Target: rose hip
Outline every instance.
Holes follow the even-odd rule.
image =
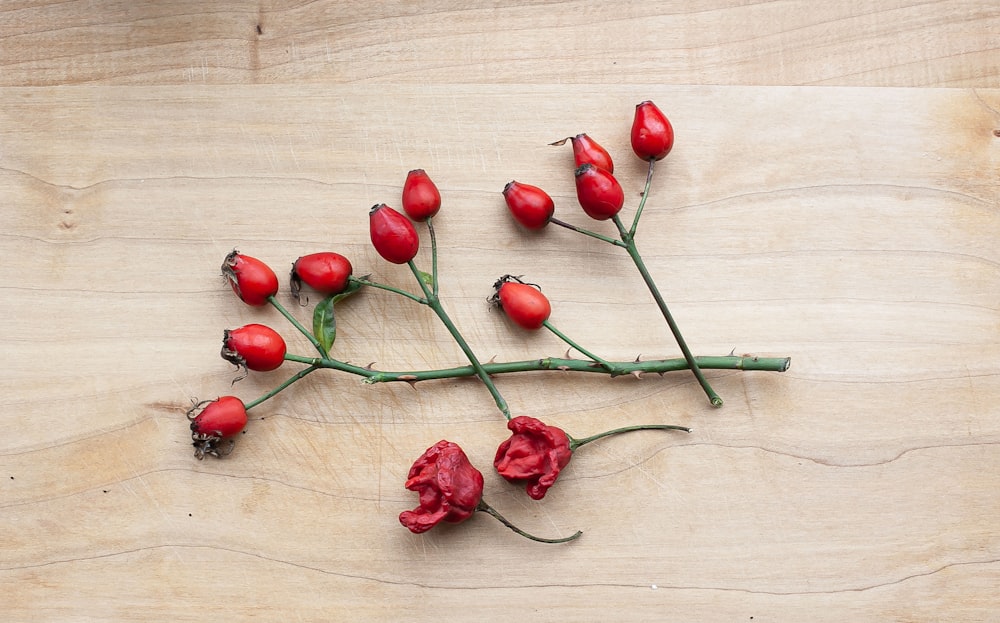
[[[282,337],[275,331],[269,327],[259,324],[249,324],[239,328],[224,331],[223,344],[220,356],[239,367],[256,371],[268,371],[276,369],[282,365],[286,351],[286,344]]]
[[[652,101],[646,100],[637,105],[631,132],[631,144],[634,152],[641,160],[661,160],[671,151],[674,140],[673,129],[668,119]]]
[[[536,285],[526,283],[511,275],[505,275],[494,283],[494,294],[490,299],[494,304],[498,305],[515,324],[527,330],[536,330],[542,327],[551,314],[551,307],[547,298]]]
[[[527,184],[523,184],[516,181],[510,181],[504,188],[503,193],[506,203],[513,217],[523,226],[529,229],[540,229],[546,226],[554,214],[554,203],[551,197],[541,188]]]
[[[222,265],[222,272],[229,282],[234,292],[247,304],[253,306],[262,306],[278,291],[278,281],[274,271],[263,262],[255,258],[241,254],[235,249],[227,255]]]
[[[589,163],[595,166],[606,170],[610,173],[613,173],[614,167],[612,159],[610,155],[604,148],[585,133],[581,133],[573,137],[572,136],[552,144],[555,145],[562,145],[566,140],[570,140],[573,149],[575,166],[578,167],[584,164]]]
[[[410,220],[392,208],[382,204],[377,204],[370,210],[370,235],[372,243],[376,250],[385,260],[397,264],[406,264],[414,258],[419,248],[419,238]]]
[[[196,458],[201,459],[207,454],[219,457],[229,454],[234,446],[233,438],[243,430],[247,423],[247,414],[243,401],[233,396],[223,396],[214,400],[203,401],[193,406],[187,413],[189,421]],[[223,441],[230,441],[226,449],[220,449],[219,444]]]
[[[409,171],[402,190],[402,206],[405,213],[415,221],[422,222],[436,215],[441,205],[441,198],[438,188],[422,168]]]
[[[610,172],[590,164],[584,164],[577,168],[575,172],[576,188],[578,201],[587,215],[596,220],[606,220],[613,217],[622,209],[624,202],[624,193],[620,185]]]
[[[409,471],[405,488],[419,493],[419,504],[415,509],[402,512],[399,516],[400,523],[414,533],[425,532],[441,522],[459,523],[467,519],[477,510],[483,494],[484,481],[482,473],[472,465],[461,447],[443,439],[430,448],[414,463]]]
[[[518,416],[508,421],[508,428],[513,434],[498,447],[494,463],[497,472],[509,482],[525,482],[528,496],[536,500],[542,499],[548,490],[555,482],[561,471],[570,461],[572,454],[569,436],[560,428],[547,425],[537,419],[526,416]]]
[[[328,295],[339,294],[346,289],[353,271],[353,267],[347,258],[339,254],[331,252],[320,252],[299,257],[294,263],[290,275],[291,292],[298,298],[302,283],[304,283],[321,294]]]

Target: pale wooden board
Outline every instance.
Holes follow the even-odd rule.
[[[399,82],[420,84],[431,81],[472,83],[685,84],[913,86],[1000,87],[1000,5],[994,0],[901,0],[816,2],[812,0],[749,2],[734,0],[592,2],[578,1],[451,2],[436,0],[409,2],[326,1],[286,2],[131,0],[127,2],[9,0],[0,5],[0,85],[111,84],[210,84]]]
[[[1000,565],[997,311],[1000,91],[813,88],[354,85],[322,87],[25,88],[0,93],[1,340],[5,351],[0,444],[0,618],[11,621],[408,620],[533,618],[539,620],[988,620],[996,610]],[[369,387],[346,375],[318,373],[258,409],[232,457],[198,462],[192,456],[183,413],[190,400],[233,391],[249,400],[287,376],[285,371],[255,375],[230,390],[234,371],[216,355],[223,329],[261,320],[282,330],[296,353],[310,349],[274,311],[243,307],[220,279],[218,264],[234,245],[284,272],[298,255],[327,248],[347,254],[360,272],[409,288],[408,272],[380,261],[368,244],[367,209],[381,200],[396,205],[406,170],[425,167],[442,189],[445,205],[437,226],[444,302],[482,358],[516,359],[564,353],[555,337],[515,331],[484,303],[493,279],[505,272],[528,275],[551,296],[556,326],[607,358],[674,356],[676,348],[624,253],[563,230],[530,236],[509,222],[499,191],[513,177],[549,188],[564,219],[587,225],[574,203],[569,150],[545,143],[585,130],[611,150],[633,207],[646,171],[627,146],[632,107],[645,97],[657,100],[675,123],[678,144],[656,176],[640,233],[641,247],[696,354],[752,353],[792,357],[788,373],[708,373],[727,405],[714,411],[686,372],[640,380],[543,374],[497,379],[511,406],[582,436],[623,424],[666,422],[693,426],[692,435],[632,434],[583,448],[545,501],[533,502],[489,469],[504,426],[485,389],[471,381]],[[417,536],[398,526],[397,515],[417,502],[401,485],[411,461],[441,437],[461,443],[486,475],[486,498],[526,529],[546,535],[586,532],[575,545],[545,546],[524,541],[487,517]],[[370,291],[343,306],[336,356],[392,369],[460,365],[463,356],[428,309]]]

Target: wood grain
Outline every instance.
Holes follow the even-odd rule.
[[[147,620],[260,619],[428,621],[456,611],[481,620],[699,620],[988,620],[997,607],[1000,450],[997,293],[999,90],[682,87],[393,85],[274,86],[26,88],[0,93],[0,181],[4,366],[0,452],[0,541],[5,620]],[[222,329],[258,320],[282,329],[296,353],[310,349],[275,313],[241,306],[218,276],[221,258],[235,246],[283,271],[301,253],[334,248],[387,283],[409,286],[407,271],[381,262],[367,244],[366,209],[378,200],[395,204],[407,169],[425,167],[440,185],[446,204],[438,223],[444,303],[483,358],[518,359],[564,353],[554,337],[513,331],[484,301],[499,271],[530,275],[551,296],[556,326],[609,358],[673,356],[677,351],[627,258],[596,241],[558,230],[531,236],[510,224],[498,192],[511,177],[546,186],[566,219],[585,224],[575,210],[569,152],[545,143],[584,129],[606,144],[633,206],[645,169],[628,151],[631,105],[646,96],[662,103],[676,126],[679,143],[656,178],[641,230],[640,245],[697,354],[753,353],[793,357],[786,373],[710,372],[727,405],[713,411],[688,374],[610,380],[550,373],[497,379],[513,408],[585,436],[624,423],[667,422],[693,426],[691,435],[633,434],[586,447],[543,502],[533,502],[487,469],[505,430],[486,391],[472,380],[369,388],[344,375],[318,373],[259,408],[232,457],[198,462],[192,457],[183,414],[190,400],[233,391],[249,400],[285,377],[286,371],[255,375],[230,390],[233,370],[216,356]],[[441,437],[459,442],[487,475],[487,499],[528,530],[548,535],[586,532],[573,546],[551,547],[523,541],[486,517],[416,537],[399,527],[396,516],[416,501],[401,485],[412,460]],[[428,311],[380,292],[367,292],[344,305],[336,351],[342,359],[400,369],[461,364],[462,354]]]
[[[399,3],[348,1],[271,2],[217,1],[15,1],[0,5],[0,85],[113,84],[121,85],[393,82],[397,83],[682,84],[1000,87],[1000,4],[975,0],[846,2],[708,0],[656,2],[638,0],[609,3],[538,1],[456,3],[433,0]]]

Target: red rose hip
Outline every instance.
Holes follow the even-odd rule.
[[[661,160],[671,151],[674,140],[674,134],[672,126],[667,118],[652,101],[646,100],[637,105],[631,132],[631,143],[634,153],[642,160]]]
[[[259,324],[249,324],[242,327],[224,332],[221,356],[228,361],[239,367],[256,371],[268,371],[276,369],[282,365],[286,351],[286,343],[278,333],[269,327]]]
[[[547,298],[536,285],[526,283],[511,275],[504,275],[494,285],[495,292],[490,300],[499,306],[514,323],[527,330],[536,330],[542,327],[551,314],[551,306]]]
[[[353,271],[353,267],[347,258],[339,254],[331,252],[320,252],[299,257],[294,263],[290,275],[291,292],[297,298],[303,283],[307,285],[320,294],[328,295],[339,294],[346,289]]]
[[[414,533],[425,532],[441,522],[459,523],[469,518],[477,509],[482,498],[484,482],[482,473],[473,466],[460,446],[443,439],[430,448],[414,463],[409,471],[405,488],[419,493],[419,504],[415,509],[402,512],[399,516],[400,523]]]
[[[613,161],[610,155],[604,148],[585,133],[581,133],[574,137],[570,138],[574,154],[574,160],[576,167],[583,165],[588,163],[612,173],[614,169]]]
[[[544,228],[548,224],[554,213],[554,203],[551,197],[542,189],[532,185],[511,181],[505,187],[502,193],[509,210],[514,218],[523,226],[532,230]]]
[[[536,500],[542,499],[548,490],[555,482],[562,469],[569,463],[572,456],[569,436],[560,428],[547,425],[537,419],[526,416],[518,416],[508,421],[508,427],[513,434],[498,447],[494,463],[497,472],[509,482],[525,482],[528,496]]]
[[[575,172],[576,188],[578,201],[587,215],[596,220],[607,220],[616,215],[622,208],[624,204],[624,192],[620,185],[612,174],[591,164],[584,164],[577,168]]]
[[[419,248],[419,238],[410,220],[392,208],[382,204],[377,204],[370,210],[370,236],[374,247],[381,257],[390,262],[397,264],[406,264],[414,258]]]
[[[274,271],[263,262],[255,258],[241,254],[235,249],[227,255],[222,265],[222,271],[236,294],[247,304],[253,306],[261,306],[267,303],[269,297],[273,296],[278,291],[278,281]]]
[[[441,198],[439,190],[423,169],[415,169],[408,172],[402,191],[402,206],[405,213],[415,221],[422,222],[436,215],[441,205]]]
[[[229,454],[234,446],[233,438],[241,432],[247,424],[247,414],[243,401],[233,396],[225,396],[212,400],[203,401],[193,406],[187,413],[196,457],[201,460],[207,454],[219,457]],[[224,441],[229,441],[224,449],[219,446]]]

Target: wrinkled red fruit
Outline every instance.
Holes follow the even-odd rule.
[[[620,185],[611,173],[605,170],[585,163],[576,169],[575,174],[577,197],[581,206],[587,215],[596,220],[606,220],[613,217],[622,209],[624,202],[624,193]]]
[[[538,330],[549,317],[551,312],[551,307],[547,298],[536,285],[525,283],[517,277],[510,275],[505,275],[494,283],[494,294],[490,300],[499,306],[514,323],[527,330]]]
[[[419,239],[412,222],[400,213],[384,204],[377,204],[370,210],[370,236],[374,247],[381,257],[390,262],[397,264],[406,264],[414,258],[419,248]]]
[[[266,304],[268,299],[278,291],[278,281],[274,271],[263,262],[255,258],[241,254],[235,249],[227,255],[222,265],[222,272],[229,282],[234,292],[247,304],[253,306],[260,306]]]
[[[414,463],[409,472],[405,488],[419,493],[419,505],[415,509],[402,512],[399,516],[400,523],[414,533],[423,533],[443,521],[457,523],[466,520],[475,512],[482,498],[484,481],[482,473],[472,466],[463,450],[456,444],[443,439],[430,448]]]
[[[286,351],[286,343],[278,333],[269,327],[259,324],[249,324],[239,328],[224,331],[223,344],[221,352],[221,356],[228,361],[240,367],[256,371],[268,371],[276,369],[282,365]]]
[[[506,203],[513,217],[523,226],[529,229],[540,229],[545,227],[554,214],[554,203],[551,197],[542,189],[528,184],[523,184],[516,181],[511,181],[505,186],[503,193]]]
[[[409,171],[402,190],[402,206],[405,213],[415,221],[422,222],[436,215],[441,205],[441,198],[438,188],[422,168]]]
[[[526,416],[518,416],[508,421],[508,427],[513,434],[498,447],[494,465],[498,473],[510,482],[526,482],[526,490],[530,498],[538,500],[543,498],[548,490],[555,482],[562,469],[569,463],[572,455],[569,438],[562,429],[547,425],[537,419]]]
[[[320,252],[299,257],[294,263],[290,275],[291,292],[294,296],[298,297],[303,283],[307,285],[320,294],[328,295],[339,294],[346,289],[353,271],[353,267],[347,258],[339,254],[331,252]]]
[[[672,126],[667,118],[653,102],[646,100],[637,105],[631,132],[631,144],[634,152],[642,160],[661,160],[671,151],[674,140],[674,134]]]
[[[193,406],[187,413],[189,421],[196,458],[201,459],[207,454],[219,457],[229,454],[234,446],[233,437],[239,434],[247,425],[247,414],[243,401],[233,396],[224,396],[214,400],[203,401]],[[229,442],[222,450],[220,444],[224,441]]]

